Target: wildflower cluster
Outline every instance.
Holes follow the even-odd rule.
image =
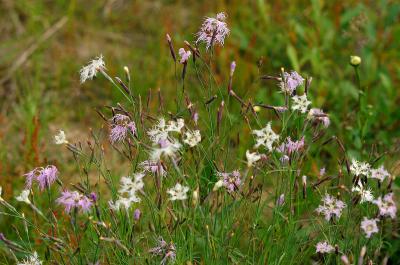
[[[93,79],[98,72],[107,79],[127,100],[96,110],[105,123],[100,130],[90,130],[91,138],[85,143],[76,141],[61,129],[54,137],[55,148],[66,148],[77,165],[77,176],[61,176],[56,166],[37,167],[24,175],[26,179],[24,189],[12,198],[21,203],[16,208],[2,197],[0,186],[0,203],[6,216],[17,218],[15,241],[0,233],[2,244],[20,264],[134,264],[319,264],[325,263],[362,264],[365,257],[370,262],[383,260],[392,252],[381,247],[393,236],[388,231],[396,229],[397,209],[393,184],[394,178],[380,161],[381,157],[372,152],[367,161],[359,161],[350,157],[367,157],[366,152],[347,149],[338,136],[333,136],[328,129],[331,123],[329,116],[312,101],[314,91],[310,90],[311,78],[294,71],[285,72],[283,68],[280,75],[270,77],[282,104],[276,106],[250,98],[245,100],[234,85],[233,78],[240,61],[230,63],[225,73],[228,90],[224,93],[218,80],[199,71],[203,67],[212,71],[212,56],[206,53],[215,45],[223,45],[229,31],[224,13],[218,13],[215,18],[206,18],[201,27],[194,45],[185,40],[185,48],[179,48],[177,57],[171,36],[167,35],[168,46],[175,66],[184,68],[182,76],[177,78],[176,92],[170,100],[172,104],[164,104],[162,89],[155,100],[149,91],[147,98],[131,88],[130,68],[124,67],[125,79],[109,76],[101,55],[80,70],[80,83]],[[196,78],[201,81],[201,89],[195,86],[185,90],[185,77],[193,63]],[[337,148],[337,152],[326,152],[326,146]],[[34,215],[21,207],[30,207]],[[205,50],[196,44],[204,42]]]

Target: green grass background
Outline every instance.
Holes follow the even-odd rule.
[[[134,90],[145,96],[151,88],[154,99],[159,88],[167,103],[174,107],[175,87],[175,72],[165,39],[166,32],[172,36],[176,50],[183,46],[183,40],[193,41],[204,16],[212,16],[221,11],[226,11],[231,32],[224,47],[216,49],[214,69],[216,81],[224,88],[227,83],[230,61],[235,60],[237,64],[234,80],[234,89],[240,97],[274,105],[281,103],[275,83],[259,80],[262,74],[278,74],[281,67],[298,71],[304,76],[313,76],[310,96],[314,105],[329,113],[332,121],[332,132],[342,139],[351,154],[367,156],[371,150],[380,153],[398,147],[400,132],[400,94],[399,89],[400,67],[400,2],[380,0],[372,1],[298,1],[274,1],[242,0],[220,1],[129,1],[125,0],[103,1],[53,0],[49,1],[7,0],[0,3],[0,79],[8,74],[15,60],[35,43],[49,27],[65,16],[69,20],[57,33],[39,47],[0,87],[0,185],[4,187],[6,199],[18,193],[24,180],[22,174],[31,168],[49,162],[56,163],[63,173],[63,179],[73,179],[76,169],[73,159],[52,144],[52,137],[59,128],[64,129],[74,140],[84,142],[89,136],[88,129],[103,124],[93,109],[123,101],[122,96],[103,79],[79,85],[79,68],[90,59],[100,54],[104,55],[107,68],[111,76],[122,76],[124,64],[132,71]],[[361,83],[367,93],[368,109],[368,120],[360,133],[354,123],[358,94],[353,70],[349,63],[349,55],[358,55],[363,59],[360,68]],[[200,89],[193,70],[189,65],[186,88],[194,93]],[[389,157],[389,170],[395,175],[399,173],[399,156]],[[5,225],[0,219],[0,228]],[[366,140],[361,142],[360,135]]]

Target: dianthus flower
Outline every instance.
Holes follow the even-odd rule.
[[[43,190],[46,188],[50,187],[52,183],[54,183],[58,177],[59,172],[57,168],[53,165],[48,165],[48,166],[44,168],[42,167],[36,168],[29,172],[25,174],[26,178],[26,182],[25,189],[31,189],[34,181],[38,183],[40,189]]]
[[[323,204],[319,206],[316,210],[319,213],[324,215],[326,220],[328,221],[332,219],[333,217],[340,218],[342,211],[346,206],[346,205],[343,201],[339,200],[328,194],[326,194],[324,198],[322,200]]]
[[[72,209],[79,209],[83,212],[85,212],[89,211],[93,203],[92,202],[87,196],[83,195],[76,191],[69,191],[67,190],[62,192],[62,196],[57,199],[56,202],[61,205],[65,206],[65,212],[69,213]]]
[[[225,37],[229,34],[230,30],[229,30],[225,21],[226,15],[222,12],[217,14],[216,18],[212,18],[210,17],[206,18],[201,27],[199,32],[197,33],[197,37],[198,37],[196,42],[205,42],[207,51],[212,46],[215,44],[218,44],[222,46],[224,45],[224,41]]]
[[[134,121],[131,121],[129,117],[125,115],[120,114],[116,114],[111,120],[111,125],[110,140],[113,144],[117,142],[123,141],[131,132],[132,136],[136,131],[136,126]]]

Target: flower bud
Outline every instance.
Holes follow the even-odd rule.
[[[134,214],[134,220],[138,221],[140,219],[141,213],[140,209],[135,209]]]
[[[259,112],[261,109],[261,107],[259,106],[254,106],[253,109],[255,112]]]
[[[192,200],[192,205],[195,206],[198,204],[199,198],[199,189],[198,187],[193,191]]]
[[[350,64],[355,67],[361,64],[361,60],[362,61],[360,57],[358,56],[350,56]]]

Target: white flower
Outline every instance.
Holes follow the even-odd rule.
[[[134,173],[133,178],[129,176],[121,178],[120,183],[120,187],[118,191],[118,199],[114,202],[109,200],[109,205],[111,209],[118,210],[122,207],[126,209],[129,209],[132,203],[140,202],[141,198],[137,196],[137,192],[143,189],[144,185],[143,178],[146,175],[143,173]]]
[[[183,142],[187,144],[191,147],[192,147],[196,146],[201,140],[200,130],[196,130],[194,131],[189,131],[185,132]]]
[[[262,156],[256,152],[252,153],[248,150],[246,152],[247,165],[248,167],[252,167],[254,163],[260,160]]]
[[[380,168],[376,169],[371,169],[370,172],[370,178],[378,179],[381,182],[383,182],[385,178],[390,176],[389,172],[385,169],[383,165]]]
[[[374,197],[372,193],[370,188],[365,188],[360,180],[359,180],[357,184],[357,185],[352,188],[352,192],[357,192],[361,197],[360,203],[368,202],[372,202],[374,201]]]
[[[122,194],[127,194],[130,196],[136,195],[136,192],[142,189],[143,189],[144,185],[143,178],[146,175],[142,173],[136,173],[135,172],[133,180],[131,177],[122,177],[120,181],[121,185],[120,189],[118,190],[119,194],[124,195]],[[141,198],[137,198],[139,203],[140,199]]]
[[[370,238],[373,233],[378,233],[379,231],[378,227],[377,226],[377,221],[379,221],[379,219],[369,219],[365,217],[364,216],[364,220],[361,223],[361,227],[365,233],[366,234],[366,238]]]
[[[276,134],[271,128],[271,122],[269,122],[266,126],[266,127],[260,130],[253,130],[252,133],[256,135],[256,141],[255,148],[257,148],[262,145],[271,152],[273,150],[272,146],[274,142],[275,142],[279,139],[279,135]]]
[[[292,106],[292,110],[294,111],[298,110],[302,113],[306,113],[309,105],[311,104],[311,101],[308,101],[307,97],[305,94],[301,96],[298,96],[296,95],[292,97],[293,102]]]
[[[176,154],[181,147],[182,145],[175,139],[161,139],[159,142],[159,147],[154,148],[151,153],[150,156],[150,160],[155,161],[159,161],[162,156],[171,157],[171,158],[175,158]]]
[[[132,196],[128,198],[120,197],[119,195],[119,197],[115,202],[115,203],[112,201],[107,202],[109,203],[109,207],[114,210],[119,210],[122,208],[126,209],[127,210],[132,206],[130,205],[134,202],[137,202],[137,199],[141,200],[140,199],[134,196]]]
[[[31,204],[31,201],[29,200],[30,190],[23,190],[20,195],[16,197],[17,202],[18,201],[28,203],[26,204]]]
[[[96,75],[99,70],[105,70],[105,64],[103,60],[103,56],[101,55],[95,59],[92,60],[85,66],[80,70],[80,82],[83,83],[87,80],[89,79],[92,80]]]
[[[37,252],[34,252],[32,256],[31,254],[28,258],[21,262],[18,262],[17,265],[42,265],[42,261],[40,261],[38,256]]]
[[[213,188],[213,191],[216,191],[220,188],[224,186],[224,184],[223,179],[219,179],[221,180],[218,180],[215,184]]]
[[[368,176],[370,172],[370,166],[368,163],[364,162],[360,162],[354,159],[353,158],[350,168],[351,173],[356,176],[365,175],[363,176]]]
[[[323,253],[321,254],[327,253],[331,253],[336,249],[326,241],[322,241],[324,242],[318,242],[316,246],[316,253]]]
[[[55,144],[59,145],[63,144],[67,144],[69,142],[66,140],[66,136],[64,131],[60,129],[58,134],[54,136],[55,142]]]
[[[172,121],[174,120],[169,121],[167,126],[166,129],[169,132],[176,132],[181,133],[182,128],[184,127],[184,120],[182,119],[177,119],[177,121]]]
[[[183,186],[179,183],[175,183],[177,184],[172,188],[167,190],[167,193],[170,194],[170,200],[174,201],[175,200],[186,200],[187,198],[187,192],[189,191],[189,187],[185,186]]]
[[[176,132],[181,133],[181,131],[184,126],[184,120],[182,119],[177,119],[177,121],[169,121],[168,124],[166,122],[164,118],[160,118],[157,124],[150,130],[147,133],[153,143],[158,144],[160,140],[164,140],[168,138],[168,133],[171,132]]]

